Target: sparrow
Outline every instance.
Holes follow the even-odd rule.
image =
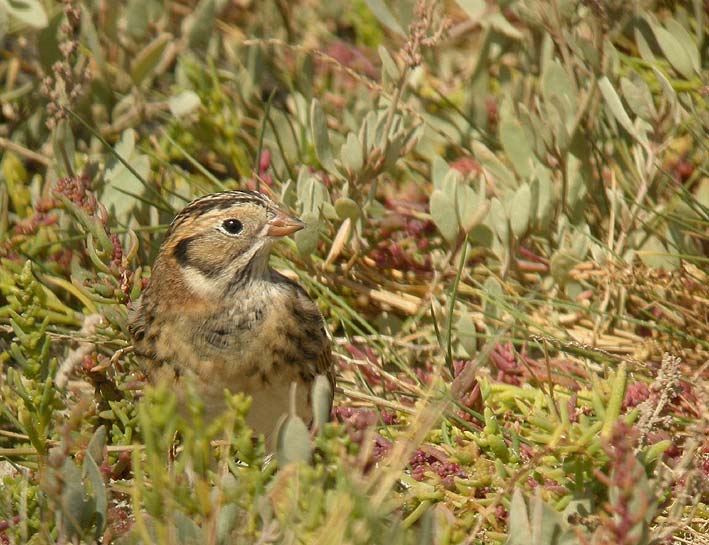
[[[206,416],[209,420],[226,409],[224,390],[247,393],[253,399],[246,421],[256,433],[271,437],[281,416],[289,412],[291,384],[295,383],[296,413],[307,423],[312,417],[310,397],[312,383],[318,375],[326,375],[334,391],[334,374],[330,341],[319,308],[299,284],[269,267],[269,256],[274,242],[303,228],[305,224],[283,211],[266,195],[253,191],[226,191],[208,195],[191,202],[172,221],[153,265],[149,283],[131,309],[128,327],[137,357],[152,383],[168,382],[181,399],[189,387],[203,398]]]

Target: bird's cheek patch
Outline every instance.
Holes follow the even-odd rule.
[[[173,255],[179,265],[184,267],[190,265],[189,253],[189,249],[190,245],[196,237],[186,237],[178,242],[175,246],[173,251]]]

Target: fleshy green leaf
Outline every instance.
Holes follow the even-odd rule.
[[[495,183],[508,188],[516,187],[516,178],[513,172],[505,166],[493,152],[482,143],[475,141],[472,145],[473,152],[476,158],[480,163],[486,173],[492,177]]]
[[[364,161],[362,149],[362,145],[357,138],[354,133],[350,132],[347,136],[346,142],[342,145],[340,153],[342,163],[344,167],[353,173],[359,172],[362,168]]]
[[[644,140],[635,128],[631,120],[623,106],[619,96],[608,78],[604,75],[598,82],[599,87],[607,105],[615,118],[627,132],[637,140],[642,142]]]
[[[132,195],[141,195],[144,191],[143,182],[137,177],[119,160],[115,159],[111,167],[106,171],[105,178],[106,183],[104,187],[101,199],[103,203],[109,210],[113,210],[119,221],[124,222],[132,209],[139,203]],[[150,162],[148,156],[137,152],[135,148],[135,133],[132,128],[123,132],[121,139],[115,147],[116,154],[123,158],[144,180],[148,177],[150,170]]]
[[[186,90],[178,94],[173,96],[168,99],[168,105],[171,112],[175,117],[182,117],[188,115],[197,109],[201,105],[201,101],[198,95],[194,91]]]
[[[529,184],[523,184],[512,196],[509,202],[508,213],[510,220],[510,226],[514,235],[520,237],[525,234],[529,226],[530,214],[532,208],[531,203],[531,192]]]
[[[145,79],[149,77],[158,65],[167,46],[173,38],[171,34],[166,33],[160,35],[153,40],[139,53],[131,64],[131,77],[136,85],[140,85]]]
[[[196,51],[206,49],[212,35],[217,13],[216,0],[201,0],[192,13],[185,21],[186,32],[190,48]]]
[[[299,417],[294,415],[288,415],[278,428],[276,434],[276,455],[279,467],[284,467],[290,463],[303,462],[310,462],[312,454],[312,445],[309,432],[307,427],[303,420]]]
[[[386,4],[383,0],[365,0],[366,4],[378,20],[386,27],[403,37],[405,36],[405,32]]]
[[[337,215],[341,219],[349,218],[354,221],[359,217],[361,211],[359,206],[356,201],[347,197],[341,197],[336,200],[334,204]]]
[[[473,21],[478,21],[484,14],[487,8],[486,2],[483,0],[456,0],[456,3],[465,11],[469,18]]]
[[[298,251],[301,256],[308,256],[315,252],[319,238],[319,215],[312,212],[308,212],[301,215],[301,219],[306,225],[306,227],[295,233],[294,238]]]
[[[532,172],[532,163],[533,155],[531,147],[523,129],[520,123],[512,117],[512,111],[510,108],[507,115],[505,115],[500,124],[500,140],[505,151],[516,171],[521,177],[526,178],[530,176]]]
[[[389,52],[382,44],[378,48],[378,53],[381,60],[384,72],[391,80],[395,81],[399,78],[400,74],[399,68]]]
[[[324,426],[329,420],[332,406],[333,392],[330,382],[326,376],[322,375],[318,375],[313,383],[311,396],[313,411],[313,425],[320,433]]]
[[[663,269],[669,271],[676,270],[680,264],[679,258],[673,253],[668,251],[662,241],[652,234],[647,239],[640,249],[637,250],[636,254],[646,266],[654,268]]]
[[[504,545],[532,545],[532,539],[530,523],[525,500],[521,491],[519,488],[515,488],[511,502],[509,516],[508,535]]]
[[[650,16],[644,17],[649,25],[661,50],[665,57],[676,71],[682,76],[687,79],[691,79],[695,73],[695,66],[699,67],[699,54],[694,43],[680,24],[675,22],[671,26],[672,32],[661,25]]]
[[[335,168],[331,149],[326,118],[319,101],[314,99],[311,104],[310,115],[310,122],[313,141],[317,157],[321,164],[330,172],[335,172]]]
[[[637,77],[632,79],[626,78],[621,78],[620,84],[623,95],[626,101],[634,113],[646,121],[650,121],[657,118],[657,111],[649,88],[643,79]]]
[[[35,28],[45,28],[48,24],[48,18],[46,13],[39,0],[0,0],[0,10],[5,10],[9,15],[26,24]]]
[[[441,190],[434,190],[430,199],[430,209],[432,218],[436,226],[447,241],[452,243],[457,238],[459,231],[459,226],[456,211],[455,203],[452,197]]]

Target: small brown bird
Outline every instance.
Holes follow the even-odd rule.
[[[334,377],[330,344],[319,309],[301,286],[269,267],[269,255],[274,242],[303,228],[303,223],[280,210],[273,201],[261,193],[246,191],[226,191],[205,196],[192,202],[174,218],[154,264],[149,284],[133,308],[129,326],[136,354],[146,367],[148,376],[152,382],[168,381],[176,386],[178,394],[188,387],[194,387],[204,400],[208,417],[215,416],[225,409],[223,389],[250,394],[253,400],[247,421],[256,432],[271,435],[280,417],[288,412],[291,383],[296,382],[296,412],[307,423],[312,415],[310,400],[311,385],[317,375],[325,375],[334,387]]]

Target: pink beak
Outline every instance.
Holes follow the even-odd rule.
[[[304,228],[305,224],[301,221],[279,210],[278,210],[276,216],[267,223],[268,227],[266,234],[275,237],[281,237],[289,235]]]

